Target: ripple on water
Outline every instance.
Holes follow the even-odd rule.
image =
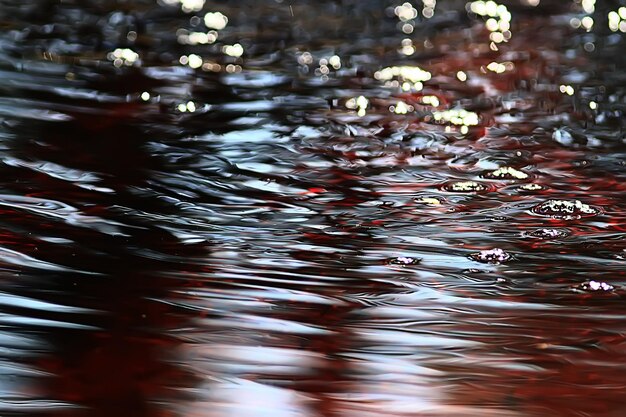
[[[530,231],[522,232],[522,236],[527,237],[541,239],[545,240],[565,238],[571,234],[571,232],[569,229],[561,228],[543,228]]]
[[[619,252],[612,254],[612,258],[619,260],[626,260],[626,249],[625,249],[620,252]]]
[[[15,210],[25,211],[41,217],[43,219],[53,220],[66,223],[75,226],[93,229],[105,234],[116,235],[124,235],[120,228],[121,224],[112,220],[108,220],[95,216],[87,215],[82,213],[76,208],[60,201],[33,197],[2,194],[0,196],[0,207],[6,207]]]
[[[482,177],[487,179],[502,180],[522,180],[530,178],[528,174],[515,168],[511,167],[505,166],[492,171],[487,171],[482,174]]]
[[[547,189],[547,187],[543,185],[535,183],[526,183],[528,184],[523,184],[517,187],[518,191],[525,194],[530,194],[545,190]]]
[[[483,263],[495,264],[499,264],[510,261],[513,257],[511,254],[499,248],[495,248],[488,250],[483,250],[479,252],[470,254],[469,257],[471,259]]]
[[[589,280],[574,286],[574,290],[578,291],[587,292],[599,292],[597,293],[606,292],[612,292],[617,288],[609,283],[603,281],[593,280]]]
[[[164,0],[106,1],[0,0],[0,101],[0,268],[0,366],[0,415],[152,416],[163,415],[262,417],[344,416],[349,417],[507,417],[623,415],[625,309],[621,299],[624,260],[623,165],[624,55],[613,51],[603,63],[601,49],[626,41],[617,31],[604,43],[597,29],[569,25],[589,1],[497,1],[330,1],[246,1]],[[583,205],[584,201],[611,208],[609,217],[577,227],[554,220],[594,216],[604,208]],[[538,205],[529,215],[531,205],[563,197],[566,203]],[[612,2],[598,2],[597,11],[605,17]],[[58,411],[59,401],[71,401],[76,410]],[[582,48],[598,35],[593,55]]]
[[[422,260],[420,258],[408,257],[404,256],[401,256],[397,257],[391,258],[386,261],[387,264],[392,265],[404,266],[415,265],[419,264]]]
[[[414,199],[415,203],[425,206],[441,206],[445,201],[444,199],[439,197],[433,196],[419,196]]]
[[[531,212],[543,216],[548,216],[554,218],[568,220],[579,219],[585,217],[592,217],[602,212],[600,208],[586,204],[578,200],[559,200],[551,199],[532,207]]]
[[[484,192],[490,190],[490,187],[485,184],[474,181],[457,181],[444,184],[442,188],[446,191],[451,192],[471,193],[475,193]]]

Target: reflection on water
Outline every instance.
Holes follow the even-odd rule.
[[[624,267],[626,257],[624,37],[625,5],[617,1],[351,1],[330,2],[162,0],[57,2],[0,0],[0,223],[0,414],[20,416],[460,416],[528,417],[561,416],[621,417],[626,409]]]

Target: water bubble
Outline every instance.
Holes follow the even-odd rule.
[[[567,229],[547,228],[543,228],[527,232],[523,232],[522,235],[526,237],[530,237],[534,238],[547,240],[550,239],[554,239],[563,238],[569,236],[571,232]]]
[[[512,167],[501,167],[493,171],[484,172],[483,177],[490,179],[513,180],[521,180],[526,179],[530,176],[522,171],[516,169]]]
[[[443,203],[443,199],[436,197],[423,196],[421,197],[416,197],[414,201],[418,204],[430,206],[438,206],[442,204]]]
[[[588,292],[612,292],[615,288],[614,286],[606,282],[593,280],[589,280],[582,283],[574,287],[573,289]]]
[[[469,258],[475,261],[492,264],[500,264],[509,261],[514,257],[512,255],[499,248],[495,248],[488,250],[483,250],[479,252],[470,254]]]
[[[487,190],[489,188],[484,184],[473,181],[457,181],[444,185],[443,189],[447,191],[458,192],[478,192]]]
[[[419,264],[422,260],[419,258],[400,256],[401,257],[396,257],[388,259],[386,263],[390,265],[395,265],[406,266]]]
[[[523,184],[518,187],[518,189],[522,192],[532,192],[539,191],[547,189],[548,188],[544,186],[539,184],[533,183],[526,183],[528,184]]]
[[[549,216],[554,218],[569,219],[578,219],[582,217],[587,217],[594,216],[600,213],[600,209],[596,207],[583,203],[579,200],[575,200],[571,201],[567,200],[557,200],[551,199],[535,206],[531,210],[533,213],[544,216]]]

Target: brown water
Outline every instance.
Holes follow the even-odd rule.
[[[0,375],[0,416],[393,417],[621,417],[626,415],[626,170],[626,45],[626,11],[616,2],[535,1],[482,2],[296,1],[106,1],[0,0]]]

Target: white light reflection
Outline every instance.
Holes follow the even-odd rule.
[[[338,69],[341,68],[341,60],[339,56],[338,55],[334,55],[328,59],[328,64],[330,64],[334,69]]]
[[[479,118],[477,113],[468,111],[463,109],[449,109],[449,110],[433,112],[433,118],[436,123],[441,124],[450,124],[459,126],[459,131],[463,134],[468,134],[470,126],[475,126],[479,124]],[[449,126],[446,127],[446,132],[450,132],[451,130]]]
[[[188,112],[192,113],[196,111],[197,109],[196,105],[193,101],[189,101],[185,103],[181,103],[177,106],[177,110],[182,113]]]
[[[361,117],[366,114],[366,110],[369,105],[369,100],[363,96],[358,97],[349,99],[346,103],[346,106],[348,109],[357,110],[357,115]]]
[[[309,65],[313,63],[313,57],[311,53],[309,52],[304,52],[300,55],[299,55],[297,59],[299,64],[302,65]]]
[[[520,171],[512,167],[505,166],[497,169],[489,173],[490,177],[494,178],[513,179],[528,179],[529,175],[522,171]]]
[[[401,45],[400,53],[404,55],[409,56],[415,53],[416,50],[413,44],[411,39],[407,38],[402,40]]]
[[[433,17],[434,15],[436,4],[436,0],[422,0],[423,4],[423,7],[422,14],[425,18],[429,19]]]
[[[586,12],[584,13],[590,14],[594,13],[596,0],[582,0],[581,4],[583,9]]]
[[[242,71],[242,67],[240,65],[228,64],[225,68],[227,73],[238,73]]]
[[[191,68],[196,69],[202,67],[204,62],[202,58],[198,55],[194,54],[189,54],[191,55],[185,56],[184,55],[179,58],[179,63],[182,65],[187,65]]]
[[[205,26],[210,29],[222,30],[227,26],[228,22],[228,17],[220,12],[210,12],[204,15],[204,20]]]
[[[511,62],[498,63],[496,62],[492,62],[487,65],[487,69],[492,72],[494,72],[498,74],[504,73],[506,71],[512,71],[514,68],[514,64]]]
[[[243,55],[244,51],[243,47],[241,44],[237,43],[236,44],[230,45],[225,45],[222,49],[223,52],[227,55],[233,57],[240,57]]]
[[[418,15],[418,11],[413,6],[411,3],[406,2],[400,6],[395,7],[394,10],[395,15],[399,18],[400,21],[405,22],[415,19]]]
[[[581,19],[581,24],[584,29],[588,32],[593,28],[594,22],[593,18],[590,16],[586,16]]]
[[[613,11],[609,12],[608,17],[608,25],[611,31],[614,32],[620,31],[626,33],[626,7],[620,7],[617,11]]]
[[[107,54],[108,59],[113,62],[114,66],[119,67],[123,65],[128,66],[132,66],[140,63],[139,56],[136,52],[128,48],[118,48],[113,51]]]
[[[330,74],[334,71],[341,69],[343,65],[342,59],[339,55],[335,54],[330,56],[323,56],[317,60],[317,66],[313,71],[316,76],[320,76],[323,80],[327,80]],[[311,68],[315,63],[316,58],[308,51],[304,51],[297,56],[297,61],[299,65],[301,65],[300,71],[305,74],[310,72]]]
[[[161,0],[164,4],[169,5],[180,5],[182,11],[186,13],[197,12],[201,10],[204,6],[206,0]]]
[[[511,37],[510,24],[512,16],[507,7],[490,0],[491,1],[476,1],[469,3],[468,10],[475,14],[483,17],[487,17],[487,21],[485,23],[486,28],[490,31],[490,39],[494,44],[505,42]]]
[[[402,87],[403,90],[407,91],[411,89],[418,91],[423,90],[423,83],[431,79],[431,73],[416,66],[395,66],[381,69],[374,74],[374,78],[384,82],[385,86],[392,87]]]
[[[422,103],[428,105],[430,105],[434,107],[438,107],[440,104],[440,102],[438,97],[433,95],[426,95],[421,98]]]
[[[566,94],[570,96],[574,95],[575,91],[573,87],[570,85],[560,85],[559,88],[560,92],[564,94]]]
[[[206,33],[202,32],[190,32],[184,29],[177,30],[177,37],[178,43],[182,44],[191,45],[202,45],[211,44],[218,40],[218,32],[214,31],[210,31]]]
[[[390,111],[396,114],[404,115],[415,110],[413,106],[409,105],[402,101],[398,101],[395,105],[391,105],[389,108]]]

